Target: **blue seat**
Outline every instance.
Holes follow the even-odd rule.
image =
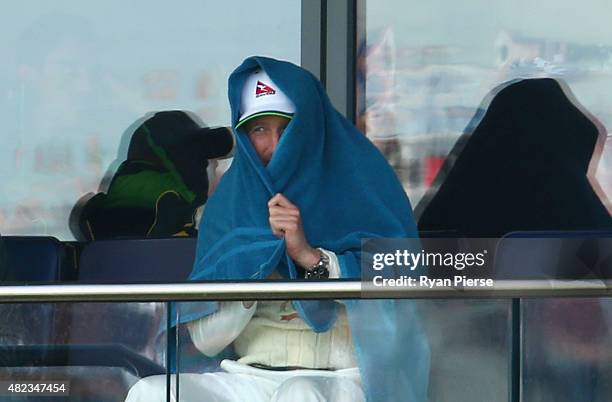
[[[19,368],[29,365],[32,379],[41,378],[52,368],[65,370],[70,380],[88,387],[93,387],[94,373],[101,368],[107,368],[108,377],[104,381],[114,381],[117,387],[113,391],[116,400],[121,399],[137,378],[165,372],[167,348],[166,335],[163,330],[166,323],[166,303],[60,303],[50,310],[57,316],[62,317],[62,328],[58,328],[53,339],[30,346],[8,343],[0,351],[0,366],[16,368],[15,375],[20,374]],[[169,239],[123,240],[107,240],[92,242],[85,245],[80,253],[78,282],[95,283],[172,282],[185,280],[190,273],[195,254],[196,238],[173,238]],[[93,401],[98,396],[91,395]]]
[[[186,280],[191,272],[195,255],[197,238],[170,238],[166,239],[142,239],[104,240],[92,242],[85,246],[81,254],[80,259],[78,280],[82,282],[103,283],[116,282],[120,283],[137,282],[176,282]]]
[[[495,278],[501,279],[612,279],[612,231],[517,231],[509,233],[499,241],[495,255]]]
[[[74,266],[67,263],[66,256],[66,250],[62,243],[53,237],[23,236],[3,236],[1,240],[5,255],[5,263],[0,272],[0,281],[6,283],[39,283],[54,282],[68,280],[74,277]],[[56,313],[55,305],[49,303],[35,304],[0,304],[0,343],[7,345],[16,345],[47,344],[52,343],[55,336],[61,330],[63,323]]]
[[[66,259],[67,252],[63,244],[53,237],[31,236],[3,236],[2,239],[4,245],[6,256],[6,266],[4,271],[0,276],[5,282],[54,282],[74,279],[74,268],[72,268]]]
[[[87,244],[82,251],[80,257],[78,281],[86,283],[154,283],[181,282],[187,279],[193,267],[197,238],[168,238],[166,239],[124,239],[95,241]],[[71,324],[68,342],[73,345],[92,344],[121,344],[138,355],[148,358],[152,363],[162,366],[166,365],[166,356],[174,352],[166,350],[166,304],[160,303],[92,303],[88,304],[73,304],[71,310]],[[89,319],[92,315],[99,318],[93,322]]]

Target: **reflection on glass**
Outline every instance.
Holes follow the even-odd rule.
[[[523,401],[555,401],[590,402],[609,401],[612,397],[612,387],[610,381],[612,362],[612,305],[609,299],[567,299],[523,300],[523,344],[524,354],[522,371]]]
[[[149,111],[180,109],[192,110],[206,123],[216,126],[227,126],[229,121],[226,83],[228,74],[243,57],[256,53],[270,55],[299,63],[300,44],[300,1],[272,1],[265,7],[240,1],[220,2],[191,1],[179,7],[163,2],[136,1],[126,5],[117,1],[100,4],[65,1],[59,5],[37,0],[32,2],[7,5],[3,11],[4,20],[0,27],[3,63],[0,69],[0,116],[4,122],[0,150],[0,229],[4,235],[47,234],[63,239],[72,239],[68,224],[69,210],[84,193],[96,192],[107,167],[115,159],[123,160],[126,155],[117,155],[117,148],[125,128]]]
[[[433,300],[419,302],[422,314],[425,320],[429,344],[431,345],[431,370],[429,390],[430,401],[449,402],[503,401],[508,400],[510,384],[510,301],[488,300]]]
[[[429,372],[429,346],[423,327],[424,319],[416,309],[418,302],[402,300],[354,300],[343,302],[322,300],[307,302],[317,304],[319,309],[330,308],[337,309],[338,315],[331,328],[314,331],[302,318],[298,311],[300,304],[288,301],[182,303],[181,311],[186,312],[216,305],[218,309],[207,316],[187,323],[179,329],[178,380],[178,392],[182,401],[197,401],[203,394],[220,401],[292,401],[300,399],[335,402],[354,401],[374,400],[380,402],[397,400],[401,396],[416,401],[426,401]],[[143,379],[130,390],[127,402],[161,400],[164,387],[164,376],[153,376]]]
[[[31,381],[55,383],[60,381],[68,383],[67,400],[106,402],[122,401],[130,388],[141,377],[166,374],[166,331],[166,307],[165,303],[29,303],[25,304],[0,304],[0,382],[20,382]],[[37,400],[38,394],[14,395],[15,400]],[[0,399],[5,400],[9,395],[2,389]]]
[[[292,393],[291,386],[304,376],[325,383],[324,392],[336,393],[336,398],[324,399],[331,401],[356,401],[353,384],[363,385],[363,375],[373,375],[367,367],[347,368],[360,364],[358,355],[366,352],[343,347],[343,339],[353,334],[346,322],[340,322],[332,330],[314,334],[292,309],[290,302],[260,301],[254,304],[247,302],[220,302],[222,314],[181,326],[179,330],[178,374],[180,401],[195,401],[204,394],[225,398],[219,400],[240,400],[267,401],[277,389]],[[503,400],[503,395],[508,395],[509,379],[509,301],[460,301],[399,301],[398,319],[404,319],[408,332],[395,332],[393,338],[383,337],[385,323],[376,319],[377,315],[365,315],[355,329],[370,338],[370,352],[376,353],[378,343],[394,344],[391,355],[378,355],[376,359],[377,401],[395,401],[404,398],[393,391],[403,387],[395,381],[412,382],[416,388],[429,385],[428,400],[457,402]],[[160,400],[165,380],[159,376],[145,379],[131,390],[129,401]],[[393,303],[363,300],[363,313],[373,313],[378,306],[391,307]],[[421,346],[430,352],[430,359],[418,351]],[[336,368],[348,367],[342,370],[329,371],[330,365]]]
[[[607,127],[612,127],[612,97],[608,90],[612,83],[612,31],[607,25],[608,4],[589,0],[578,7],[570,0],[546,0],[535,3],[525,0],[515,2],[487,1],[456,2],[437,0],[425,3],[416,2],[371,0],[366,3],[365,43],[360,46],[359,63],[362,94],[360,100],[361,126],[394,166],[414,205],[430,185],[455,141],[462,132],[470,130],[469,124],[485,94],[498,85],[516,78],[550,77],[563,79],[576,95],[577,99]],[[598,178],[603,183],[609,175],[610,165],[601,163]]]
[[[603,195],[601,197],[610,213],[612,214],[612,134],[608,134],[602,153],[601,157],[595,177],[597,178],[597,182],[600,184]]]

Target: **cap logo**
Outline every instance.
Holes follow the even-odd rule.
[[[258,80],[256,86],[255,97],[257,98],[261,96],[270,95],[274,95],[276,92],[273,88],[265,84]]]

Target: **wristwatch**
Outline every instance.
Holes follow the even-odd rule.
[[[330,263],[329,258],[326,253],[325,253],[318,247],[318,251],[320,255],[319,261],[310,267],[306,268],[305,279],[325,279],[329,278],[329,265]]]

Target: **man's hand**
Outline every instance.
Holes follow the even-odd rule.
[[[284,237],[286,244],[288,255],[300,266],[306,268],[314,265],[319,261],[320,255],[318,251],[310,246],[304,233],[299,209],[286,198],[282,194],[278,193],[268,201],[269,215],[269,221],[273,234],[280,238]]]

